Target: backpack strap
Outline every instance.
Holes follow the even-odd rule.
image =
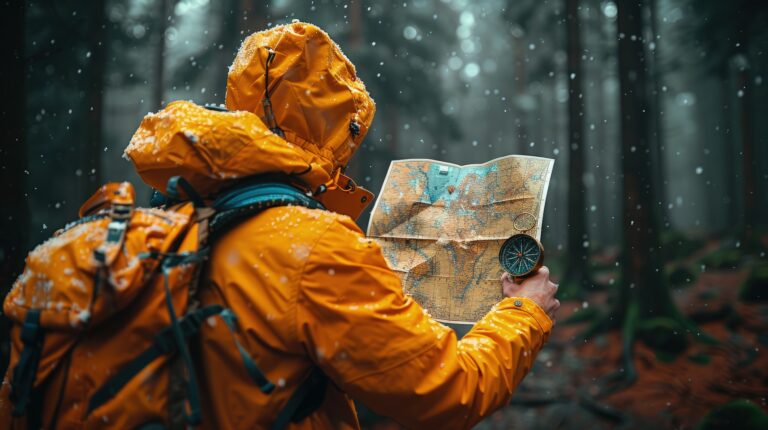
[[[187,370],[187,400],[190,410],[187,416],[188,423],[194,425],[200,422],[199,395],[190,356],[185,341],[199,330],[199,323],[195,325],[194,332],[179,331],[178,326],[183,326],[186,320],[204,310],[214,308],[206,317],[216,315],[221,317],[230,331],[247,372],[263,393],[270,394],[276,386],[269,381],[248,352],[236,338],[236,315],[230,310],[214,305],[192,311],[177,322],[166,280],[166,300],[173,323],[157,336],[155,344],[127,365],[95,393],[89,405],[89,413],[111,398],[133,377],[160,355],[178,351]],[[284,182],[267,181],[262,177],[239,185],[219,194],[210,207],[216,211],[213,215],[206,213],[202,220],[206,224],[200,240],[201,251],[196,254],[156,254],[151,257],[164,259],[164,270],[182,263],[198,262],[209,249],[207,245],[235,225],[269,208],[283,206],[299,206],[315,209],[326,209],[321,203],[298,189]],[[283,429],[290,422],[299,422],[319,408],[324,397],[328,380],[319,368],[315,368],[293,394],[273,425],[272,429]],[[194,201],[196,208],[206,207],[201,198],[184,178],[174,177],[169,180],[165,199],[152,197],[156,205],[184,199],[177,190],[182,189],[188,198]]]
[[[236,315],[229,309],[224,309],[219,315],[224,321],[233,337],[234,342],[239,352],[244,365],[250,377],[259,387],[263,393],[268,394],[274,390],[275,386],[272,382],[268,380],[248,352],[237,339],[235,335],[236,329]]]
[[[212,205],[217,212],[210,222],[210,234],[217,237],[238,223],[259,213],[269,208],[281,206],[300,206],[312,209],[326,209],[321,203],[289,184],[278,182],[249,182],[221,193]]]
[[[150,347],[145,350],[124,366],[97,391],[90,399],[87,413],[89,414],[112,398],[134,377],[153,361],[163,355],[169,355],[175,353],[178,349],[173,327],[168,326],[156,335]],[[188,339],[198,332],[202,323],[206,318],[221,313],[224,308],[219,305],[211,305],[196,310],[186,315],[178,321],[178,327],[184,339]]]
[[[269,208],[281,206],[300,206],[312,209],[325,209],[323,204],[294,187],[282,182],[268,182],[260,181],[243,184],[220,194],[212,206],[218,211],[209,223],[211,237],[217,237],[241,222]],[[321,406],[329,378],[316,366],[304,381],[299,385],[277,417],[271,428],[275,430],[282,430],[291,422],[298,423]],[[274,389],[274,385],[266,379],[242,346],[235,340],[250,376],[260,387],[263,393],[269,393]],[[235,324],[234,315],[225,312],[221,315],[234,335]]]
[[[183,190],[188,200],[190,200],[194,203],[195,207],[206,207],[205,202],[201,196],[187,180],[180,176],[173,176],[168,180],[166,188],[166,195],[171,199],[177,201],[182,201],[184,199],[179,190]]]
[[[319,367],[314,367],[312,371],[306,379],[299,385],[277,417],[271,428],[273,430],[282,430],[291,422],[298,423],[320,407],[324,399],[328,381],[327,376],[321,371]]]
[[[34,394],[34,384],[42,351],[44,336],[44,331],[40,325],[40,317],[41,313],[40,309],[30,309],[27,313],[21,329],[21,339],[24,346],[17,364],[13,370],[11,398],[14,403],[14,407],[12,412],[13,416],[19,417],[25,415],[30,404],[33,400]],[[41,411],[34,411],[32,415],[39,414]]]

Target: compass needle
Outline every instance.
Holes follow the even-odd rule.
[[[523,277],[529,275],[537,270],[542,265],[543,259],[543,249],[540,243],[532,236],[525,234],[516,234],[507,239],[502,245],[499,252],[499,260],[505,271],[516,277]]]

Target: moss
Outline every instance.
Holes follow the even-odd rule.
[[[757,405],[749,400],[739,399],[717,407],[709,412],[696,427],[697,430],[729,430],[733,429],[746,430],[751,430],[768,429],[768,414]]]
[[[687,258],[704,246],[704,242],[701,240],[689,237],[680,232],[675,231],[671,231],[663,234],[661,238],[663,254],[666,261],[672,261]]]
[[[740,299],[746,301],[764,301],[768,300],[768,264],[763,263],[754,267],[751,271],[749,275],[740,288],[739,295]]]
[[[637,327],[638,333],[638,338],[642,340],[645,344],[654,349],[657,353],[657,358],[661,352],[661,357],[666,358],[671,355],[674,356],[684,351],[688,345],[688,341],[686,332],[679,322],[673,319],[664,317],[660,317],[644,321]]]
[[[670,363],[674,361],[677,356],[677,354],[660,351],[656,350],[658,351],[654,351],[657,361],[665,363]]]
[[[710,363],[711,361],[711,356],[707,354],[699,353],[700,354],[696,354],[689,356],[688,357],[688,361],[689,361],[693,363],[701,365],[706,365]]]
[[[700,264],[704,264],[707,268],[718,269],[736,269],[740,265],[744,251],[738,248],[721,248],[700,259]]]
[[[686,286],[690,285],[694,283],[696,279],[696,274],[687,267],[685,266],[678,266],[671,271],[668,275],[668,279],[673,286],[679,287]]]

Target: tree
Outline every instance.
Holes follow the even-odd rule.
[[[568,117],[568,177],[569,181],[568,204],[568,235],[566,259],[566,270],[561,295],[565,297],[576,295],[589,283],[588,268],[588,246],[584,246],[587,239],[585,212],[584,159],[584,130],[585,98],[583,92],[583,71],[581,58],[583,54],[581,43],[579,9],[579,0],[565,0],[566,18],[567,73],[569,78]]]
[[[82,170],[87,179],[84,183],[85,188],[83,192],[85,196],[90,195],[101,183],[101,164],[103,123],[102,119],[104,91],[104,79],[107,53],[106,22],[106,2],[100,2],[90,9],[90,29],[88,43],[90,55],[90,63],[88,69],[89,78],[86,89],[86,100],[88,109],[87,116],[87,125],[85,145],[82,159],[84,163]]]
[[[3,203],[0,207],[0,297],[4,298],[23,266],[23,255],[27,249],[27,239],[29,214],[26,190],[27,149],[25,134],[26,99],[25,40],[25,2],[3,2],[0,6],[0,21],[3,40],[0,49],[4,64],[0,69],[0,87],[3,95],[0,107],[0,119],[3,144],[0,148],[0,187],[2,187]],[[0,322],[0,372],[4,373],[7,365],[8,337],[9,326],[4,316]]]
[[[369,90],[376,95],[377,104],[387,126],[386,131],[388,135],[390,159],[398,153],[398,139],[401,115],[415,117],[437,140],[459,137],[459,131],[454,119],[441,112],[444,98],[436,69],[441,44],[448,45],[454,41],[450,19],[433,20],[435,9],[427,7],[403,6],[393,3],[356,0],[351,13],[357,14],[345,28],[344,38],[353,43],[347,52]],[[448,8],[439,12],[450,17]],[[366,49],[354,49],[363,45],[367,44]]]
[[[689,60],[703,73],[727,73],[732,75],[737,87],[735,111],[737,118],[741,165],[743,221],[740,229],[740,238],[746,249],[753,250],[759,246],[755,232],[756,227],[766,225],[765,217],[759,217],[757,197],[756,147],[754,133],[753,104],[754,80],[752,74],[753,62],[759,58],[757,45],[764,44],[768,36],[768,28],[763,24],[768,18],[768,9],[761,0],[740,0],[732,2],[721,2],[713,0],[696,1],[687,0],[686,7],[693,17],[685,21],[680,33],[684,42],[693,54]]]
[[[624,368],[618,375],[620,383],[614,389],[633,382],[637,377],[633,362],[633,344],[638,337],[654,348],[669,353],[680,353],[688,344],[687,334],[692,333],[703,340],[713,341],[680,313],[673,301],[664,273],[660,241],[660,226],[659,213],[653,206],[658,198],[654,193],[651,160],[651,137],[649,129],[649,100],[647,60],[643,35],[643,14],[644,0],[629,2],[618,2],[617,20],[618,24],[618,69],[620,88],[623,208],[623,244],[621,260],[622,274],[621,286],[614,307],[607,316],[588,329],[587,336],[599,330],[621,326]]]
[[[529,109],[524,101],[527,94],[526,74],[536,76],[541,70],[541,65],[551,66],[548,61],[537,58],[536,64],[528,64],[531,62],[525,51],[525,39],[534,40],[531,36],[532,31],[537,25],[554,24],[554,15],[549,5],[533,0],[507,0],[503,13],[503,17],[511,26],[509,33],[511,37],[514,77],[510,79],[511,89],[515,103],[514,107],[515,117],[515,134],[514,138],[517,145],[515,152],[526,154],[529,150],[528,146],[529,138],[526,123],[526,118]]]
[[[152,95],[150,108],[153,110],[158,110],[163,108],[163,104],[166,85],[165,78],[166,73],[165,60],[166,50],[165,46],[166,36],[165,34],[173,12],[173,0],[157,0],[157,8],[158,6],[156,21],[154,54],[155,58],[154,69],[154,74],[152,86]]]
[[[664,132],[662,91],[664,71],[661,63],[660,40],[658,21],[658,0],[648,0],[647,7],[648,11],[649,31],[650,41],[647,45],[651,53],[649,57],[652,83],[649,87],[652,110],[652,135],[651,146],[653,183],[655,188],[654,194],[658,199],[654,204],[655,209],[660,213],[662,223],[661,228],[665,229],[669,228],[669,221],[667,211],[666,182],[666,174],[664,166]]]

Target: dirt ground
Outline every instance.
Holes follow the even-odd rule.
[[[738,288],[747,276],[748,270],[707,270],[698,273],[693,285],[673,290],[675,301],[682,312],[694,319],[703,331],[717,340],[717,344],[692,341],[684,352],[677,355],[659,355],[641,341],[634,342],[634,362],[638,376],[635,384],[609,395],[602,395],[606,376],[621,370],[621,343],[618,331],[612,331],[585,341],[580,335],[589,323],[557,324],[549,342],[538,356],[536,365],[518,389],[511,404],[497,412],[475,428],[482,429],[694,429],[704,416],[715,407],[737,399],[747,399],[768,412],[768,302],[746,304],[738,299]],[[558,321],[591,308],[605,310],[606,293],[594,293],[583,300],[563,303],[558,315]],[[400,428],[390,421],[371,422],[364,427],[379,430]]]
[[[629,387],[607,396],[600,396],[605,376],[621,370],[621,345],[618,331],[613,331],[585,341],[578,336],[586,327],[587,323],[557,326],[549,343],[539,355],[537,365],[518,390],[512,404],[498,412],[477,427],[485,429],[523,428],[528,429],[693,429],[712,408],[736,399],[746,399],[768,410],[768,304],[747,304],[737,300],[738,287],[748,274],[745,270],[735,271],[716,271],[700,274],[695,285],[674,291],[675,301],[684,313],[699,320],[698,325],[704,332],[718,340],[716,345],[694,342],[682,353],[676,356],[659,356],[641,341],[636,341],[634,361],[638,375],[637,381]],[[591,306],[603,307],[604,294],[596,294],[581,302],[567,302],[561,308],[558,320]]]

